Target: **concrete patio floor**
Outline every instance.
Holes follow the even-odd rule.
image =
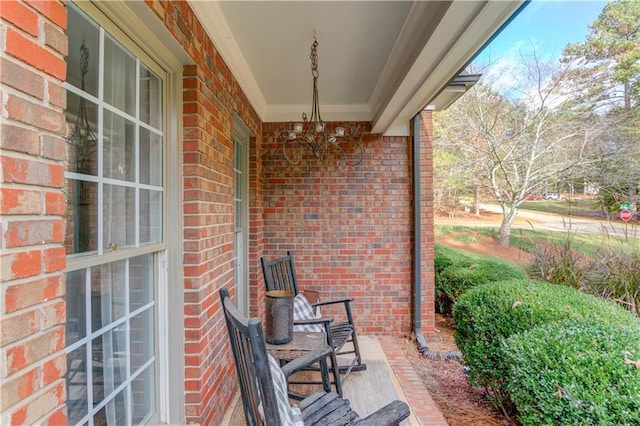
[[[350,400],[353,408],[362,418],[394,399],[404,400],[411,408],[411,416],[401,424],[404,425],[443,426],[448,424],[434,401],[406,356],[404,345],[400,340],[392,336],[359,336],[359,342],[367,370],[358,372],[352,372],[343,382],[344,397]],[[239,394],[225,417],[225,425],[231,426],[244,425],[244,416],[241,405]]]

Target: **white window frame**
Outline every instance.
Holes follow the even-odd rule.
[[[249,311],[249,281],[248,276],[249,250],[248,246],[249,242],[249,151],[250,138],[254,135],[238,115],[234,115],[233,125],[234,159],[234,209],[239,203],[242,210],[240,214],[240,224],[236,220],[238,212],[234,212],[234,240],[235,270],[236,302],[238,310],[248,317]],[[236,181],[239,177],[241,181],[240,194],[235,193],[238,187]],[[238,151],[242,158],[238,159],[234,157]],[[236,168],[240,162],[240,169]]]
[[[163,188],[163,243],[151,244],[132,249],[141,254],[161,250],[157,261],[156,276],[156,323],[157,366],[156,385],[158,392],[156,407],[160,423],[181,423],[184,419],[184,360],[183,295],[182,242],[183,217],[179,208],[168,209],[168,206],[182,206],[182,154],[181,149],[182,121],[182,67],[192,61],[144,2],[101,2],[75,1],[76,5],[95,20],[114,38],[129,48],[147,65],[155,63],[163,69],[164,94]],[[94,256],[70,256],[67,262],[67,271],[88,267],[95,263],[107,263],[130,257],[133,253],[129,250],[104,253],[98,261]],[[133,44],[124,41],[129,39]]]

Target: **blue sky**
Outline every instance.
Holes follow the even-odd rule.
[[[481,61],[489,56],[496,58],[516,54],[520,46],[534,44],[553,57],[558,57],[561,53],[566,44],[584,41],[589,30],[588,26],[598,17],[607,2],[592,0],[573,1],[561,0],[532,0],[514,19],[507,28],[502,31],[479,56],[477,60]]]

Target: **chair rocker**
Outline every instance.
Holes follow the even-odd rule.
[[[350,304],[354,299],[348,298],[325,301],[316,301],[318,292],[309,292],[315,294],[308,298],[314,309],[324,306],[339,304],[344,306],[346,321],[334,322],[326,318],[307,319],[299,321],[294,321],[294,325],[302,325],[319,324],[324,327],[328,342],[334,349],[336,355],[354,354],[348,365],[339,366],[340,373],[347,375],[352,371],[366,370],[366,364],[363,363],[351,311]],[[292,253],[288,251],[286,256],[270,260],[264,257],[260,258],[267,291],[278,290],[284,290],[291,291],[296,297],[300,292],[298,286]],[[308,292],[303,290],[303,295],[307,296]],[[353,347],[344,347],[348,343]]]
[[[332,352],[331,347],[327,345],[293,360],[281,367],[267,355],[261,323],[258,318],[246,318],[235,308],[226,288],[221,288],[220,295],[238,376],[246,421],[249,426],[260,425],[354,425],[367,426],[396,425],[409,416],[410,410],[406,403],[396,400],[388,404],[364,419],[360,419],[358,414],[351,409],[349,401],[340,397],[334,392],[328,392],[328,371],[326,359]],[[299,402],[297,408],[291,407],[287,398],[286,377],[307,366],[320,361],[324,385],[324,390],[315,393]]]

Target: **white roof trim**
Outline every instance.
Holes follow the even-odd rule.
[[[264,117],[267,108],[266,101],[252,72],[238,45],[219,5],[217,1],[190,1],[190,5],[205,30],[214,43],[217,51],[222,57],[241,87],[244,93],[253,107],[261,118]]]

